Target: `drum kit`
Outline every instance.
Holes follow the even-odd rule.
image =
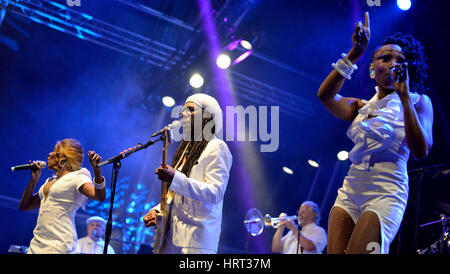
[[[432,244],[428,248],[422,249],[418,249],[416,254],[450,254],[450,217],[448,217],[444,214],[440,214],[440,219],[438,220],[423,224],[418,227],[421,228],[440,223],[442,227],[441,234],[438,240]],[[450,204],[444,204],[440,203],[442,204],[441,209],[447,212],[450,212],[449,207],[450,209]]]

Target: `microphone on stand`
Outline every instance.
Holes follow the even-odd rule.
[[[139,144],[132,149],[128,150],[129,151],[119,153],[119,154],[108,159],[96,165],[96,167],[101,167],[108,164],[116,162],[131,155],[132,154],[151,145],[152,145],[158,141],[149,140],[146,144]],[[169,130],[178,129],[181,125],[181,123],[177,119],[167,126],[168,131]],[[153,137],[160,135],[164,132],[164,128],[150,136]]]
[[[181,122],[177,120],[174,121],[170,124],[167,126],[168,131],[169,130],[174,130],[178,129],[181,125]],[[162,134],[164,132],[164,128],[160,130],[153,134],[151,137],[155,137]]]
[[[36,168],[35,164],[31,163],[31,164],[20,165],[12,167],[11,168],[12,171],[18,171],[23,170],[34,169]],[[45,168],[47,165],[48,164],[44,161],[36,161],[36,164],[41,168]]]

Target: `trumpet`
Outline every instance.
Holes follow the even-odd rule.
[[[287,220],[291,220],[293,221],[297,220],[297,215],[288,216],[272,218],[269,214],[266,214],[264,217],[264,225],[267,227],[271,227],[276,228],[280,225],[281,221]]]

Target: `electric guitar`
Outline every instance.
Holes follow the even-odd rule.
[[[161,181],[161,193],[160,212],[156,216],[156,227],[154,240],[153,247],[153,253],[158,254],[160,253],[165,244],[166,239],[166,235],[168,231],[169,227],[169,223],[172,204],[172,197],[168,197],[168,189],[170,185],[168,182]],[[171,130],[166,127],[163,130],[162,138],[164,143],[163,146],[162,163],[163,167],[167,165],[167,152],[168,146],[172,141],[172,134]]]

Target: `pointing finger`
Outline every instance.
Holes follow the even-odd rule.
[[[370,22],[369,13],[367,12],[365,12],[365,22],[364,27],[367,27],[365,28],[370,29]]]

